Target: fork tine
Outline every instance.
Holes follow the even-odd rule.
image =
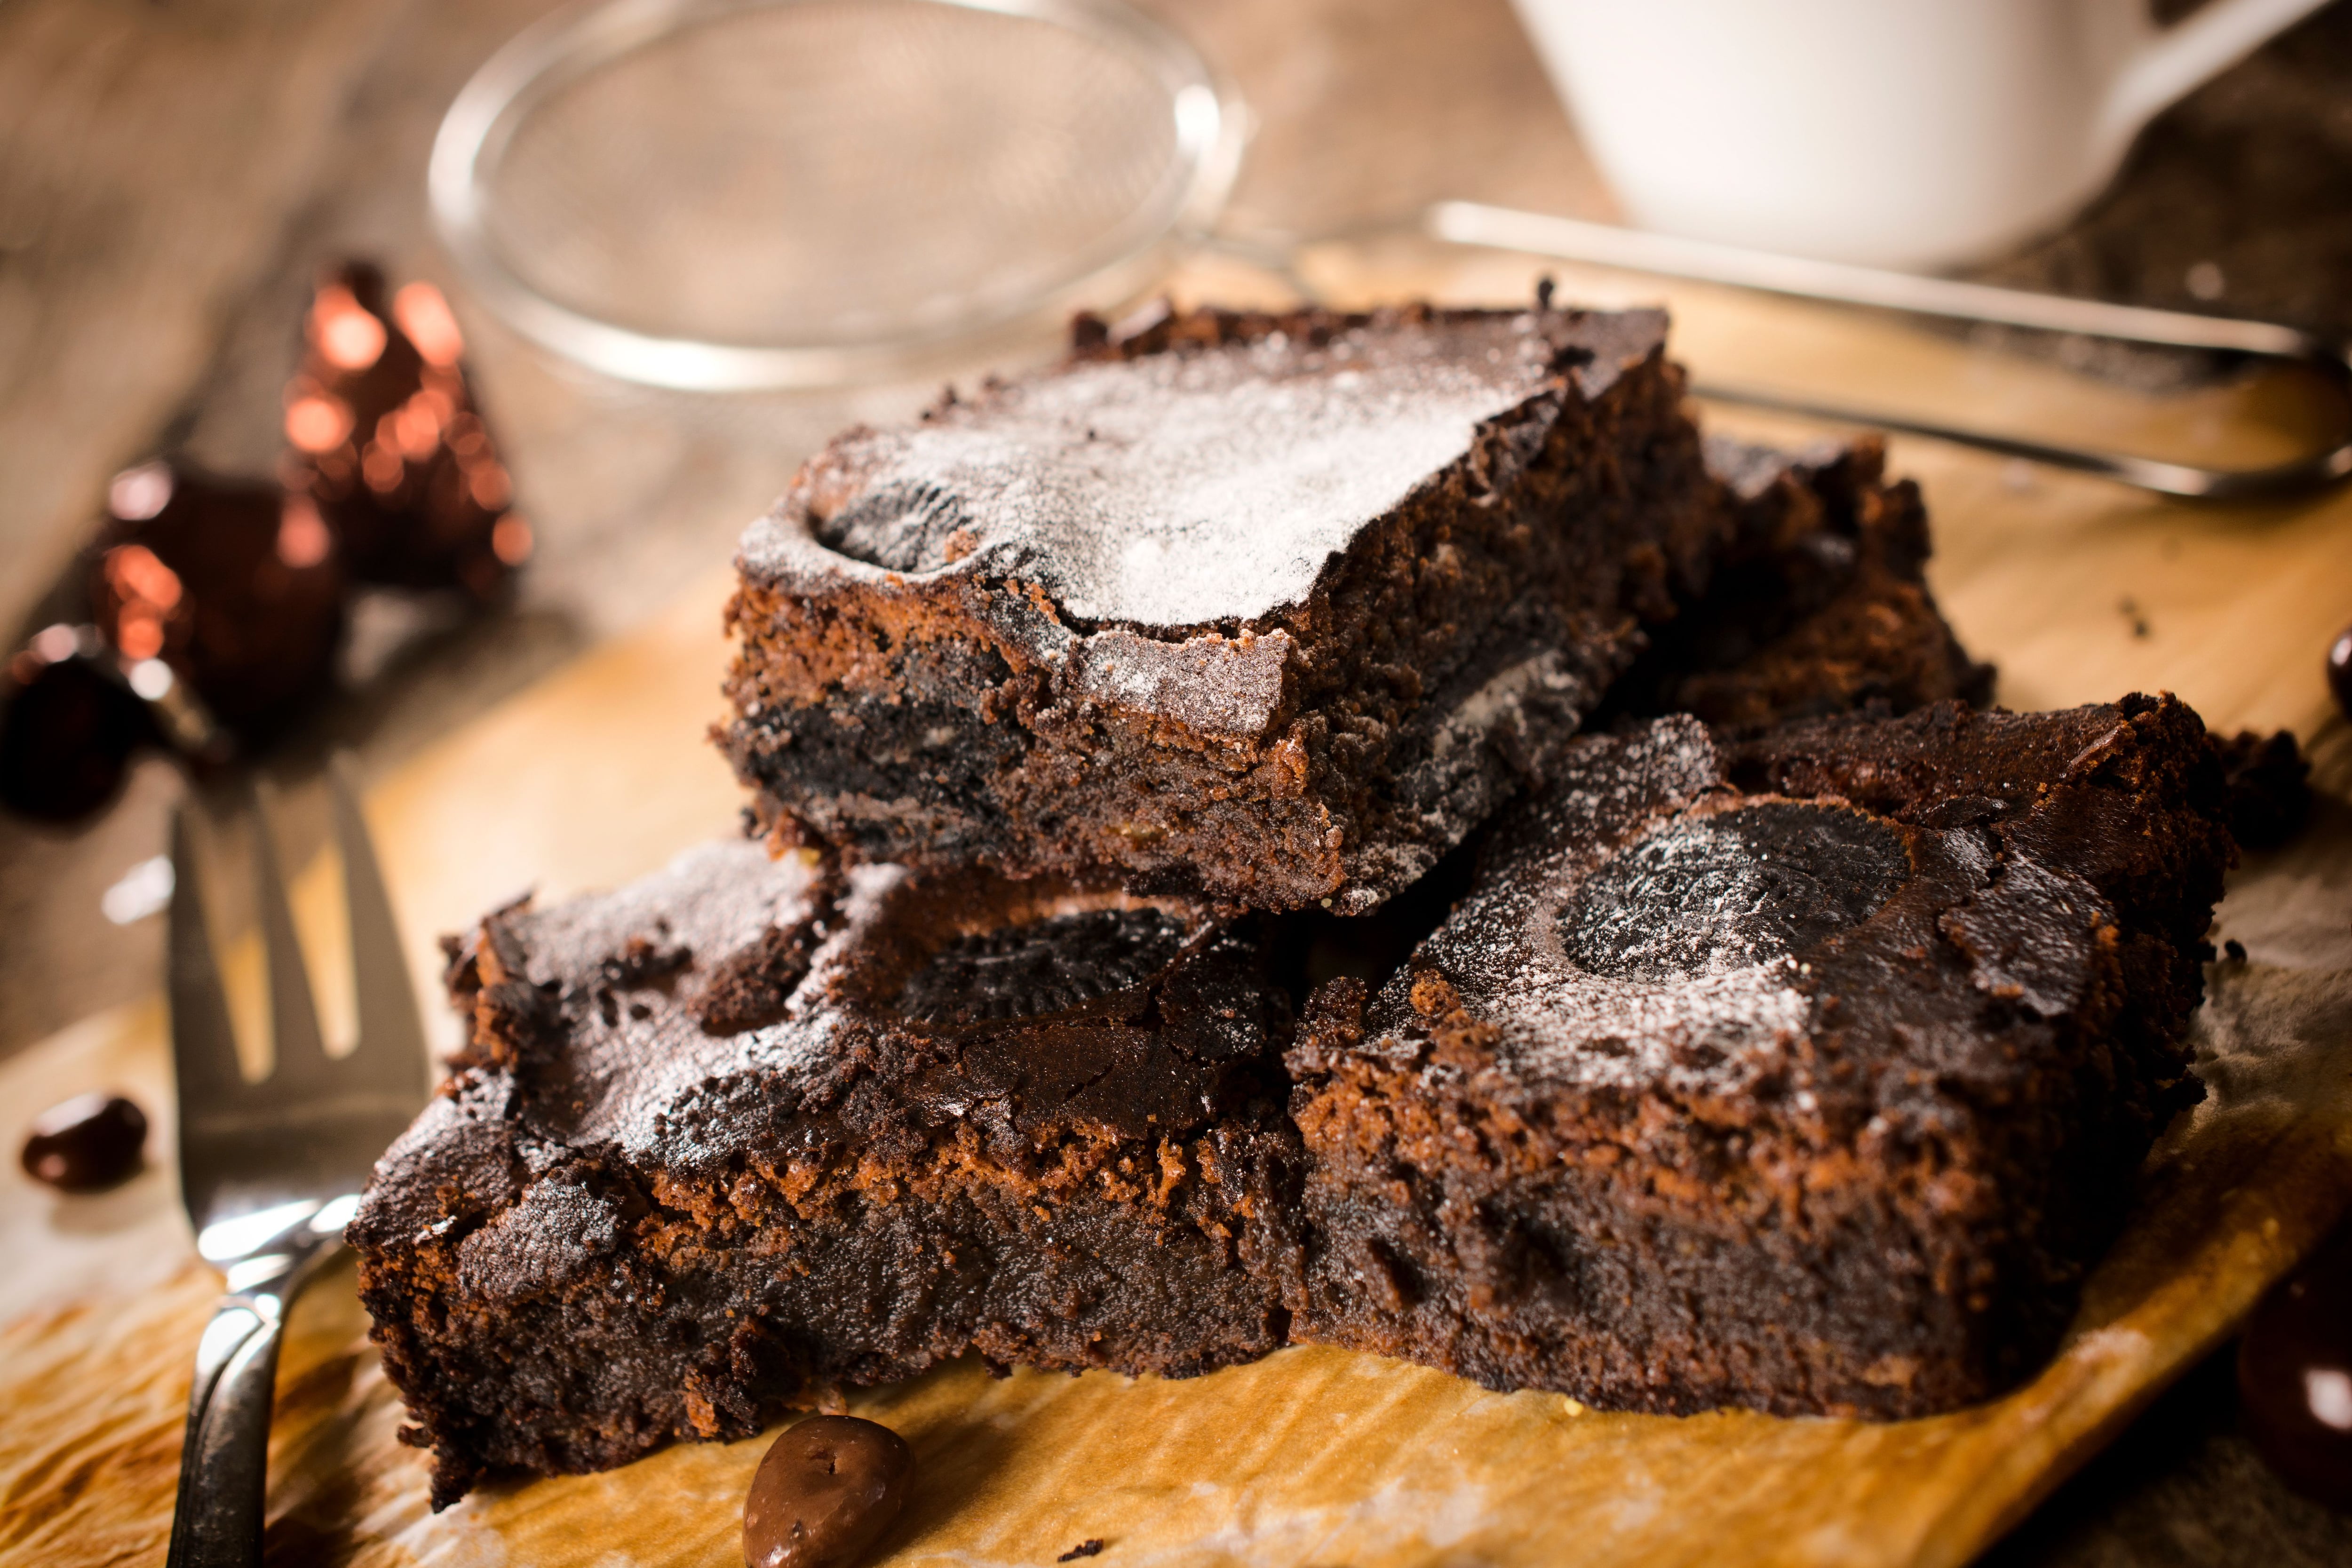
[[[429,1089],[425,1033],[389,895],[359,801],[355,763],[349,752],[338,752],[330,761],[329,776],[337,839],[343,867],[358,1019],[358,1046],[345,1066],[347,1076],[386,1089],[415,1093]]]
[[[329,1066],[308,973],[296,932],[286,883],[280,868],[271,824],[276,793],[257,778],[251,788],[254,895],[267,956],[274,1065],[268,1086],[274,1090],[310,1091],[325,1086]]]
[[[194,803],[183,803],[173,816],[171,850],[174,879],[168,916],[167,992],[177,1094],[183,1119],[217,1108],[244,1087],[234,1034],[212,948],[190,821]]]

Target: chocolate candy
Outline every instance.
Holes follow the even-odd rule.
[[[40,631],[9,662],[0,689],[0,803],[25,816],[58,822],[75,820],[105,805],[119,791],[133,750],[155,738],[147,708],[116,670],[95,626],[58,624]]]
[[[330,684],[342,626],[343,566],[314,504],[269,484],[220,479],[183,463],[157,461],[119,474],[109,488],[110,520],[91,552],[88,587],[95,619],[127,670],[155,660],[156,696],[167,689],[163,668],[191,687],[211,716],[249,741],[266,738]]]
[[[2238,1372],[2242,1422],[2248,1436],[2273,1468],[2294,1489],[2337,1510],[2352,1510],[2352,1223],[2344,1224],[2302,1265],[2265,1296],[2250,1322],[2240,1346]]]
[[[121,1096],[91,1092],[56,1104],[33,1123],[21,1155],[24,1169],[36,1179],[69,1193],[95,1192],[118,1184],[140,1170],[148,1120],[136,1104]]]
[[[2348,716],[2352,716],[2352,628],[2347,628],[2330,646],[2326,661],[2328,683],[2340,709]]]
[[[281,476],[289,489],[305,493],[334,532],[353,575],[362,582],[424,589],[457,586],[478,599],[492,598],[532,550],[530,530],[509,508],[512,483],[478,411],[461,362],[463,337],[445,299],[431,284],[415,281],[388,296],[382,272],[364,263],[348,263],[321,279],[306,321],[306,357],[285,394],[288,453]]]
[[[911,1486],[914,1455],[905,1441],[887,1427],[856,1417],[819,1415],[784,1431],[761,1460],[747,1500],[744,1521],[744,1556],[749,1568],[849,1568],[875,1545],[900,1513]]]

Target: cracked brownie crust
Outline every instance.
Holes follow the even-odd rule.
[[[604,1469],[674,1438],[740,1438],[834,1386],[902,1378],[971,1349],[1000,1363],[1187,1375],[1262,1354],[1282,1342],[1296,1286],[1298,1153],[1276,1061],[1289,1019],[1253,935],[1187,903],[972,878],[928,888],[898,867],[864,867],[835,881],[742,843],[708,847],[634,887],[548,910],[496,913],[456,954],[452,987],[472,1013],[471,1059],[385,1158],[350,1233],[386,1370],[409,1402],[409,1440],[433,1448],[436,1505],[446,1505],[486,1475]]]
[[[1523,784],[1547,776],[1568,737],[1639,650],[1643,622],[1669,616],[1729,530],[1721,491],[1706,479],[1658,314],[1415,309],[1365,315],[1192,312],[1114,335],[1083,320],[1075,353],[1056,369],[939,405],[915,426],[848,432],[805,468],[777,509],[745,535],[730,621],[740,639],[722,743],[775,838],[924,866],[983,862],[1016,879],[1106,867],[1131,886],[1200,893],[1228,906],[1368,910],[1412,880]]]
[[[1374,993],[1348,979],[1316,993],[1291,1055],[1295,1112],[1309,1153],[1310,1259],[1294,1335],[1426,1362],[1498,1388],[1559,1389],[1601,1407],[1681,1413],[1735,1404],[1786,1414],[1927,1415],[1997,1394],[2046,1358],[2073,1312],[2080,1277],[2119,1226],[2141,1156],[2167,1116],[2196,1093],[2179,1037],[2200,993],[2202,937],[2231,854],[2221,774],[2195,715],[2169,697],[2024,716],[1941,703],[1903,720],[1828,719],[1732,740],[1684,716],[1577,746],[1559,782],[1501,825],[1468,895],[1402,973]]]

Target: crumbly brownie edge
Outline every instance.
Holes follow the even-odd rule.
[[[1290,1246],[1262,1216],[1295,1206],[1297,1158],[1286,1129],[1221,1128],[1190,1141],[1067,1147],[1044,1170],[1008,1171],[951,1146],[917,1172],[864,1167],[830,1173],[808,1187],[799,1167],[746,1171],[730,1181],[673,1182],[619,1162],[568,1157],[498,1203],[458,1206],[402,1237],[373,1232],[359,1242],[362,1294],[386,1372],[409,1405],[402,1440],[433,1449],[435,1505],[445,1507],[488,1477],[609,1469],[677,1439],[737,1440],[839,1388],[900,1380],[973,1349],[997,1363],[1185,1377],[1261,1356],[1285,1342],[1288,1320],[1279,1287]],[[541,1228],[558,1225],[589,1239],[582,1249]],[[1139,1191],[1104,1197],[1096,1189],[1117,1183]],[[514,1234],[467,1246],[503,1224]]]
[[[1483,1081],[1465,1058],[1466,1082],[1433,1092],[1419,1069],[1344,1056],[1297,1107],[1312,1161],[1306,1200],[1316,1229],[1292,1337],[1430,1363],[1498,1390],[1554,1389],[1597,1407],[1685,1415],[1732,1405],[1779,1414],[1906,1418],[1963,1406],[2004,1391],[2044,1359],[2067,1324],[2082,1267],[2111,1236],[2147,1133],[2144,1110],[2164,1088],[2130,1078],[2130,1058],[2099,1051],[2084,1064],[2055,1062],[1997,1111],[1957,1097],[1935,1112],[1947,1128],[1908,1148],[1785,1115],[1782,1109],[1647,1095],[1534,1108]],[[1327,1051],[1348,1037],[1329,1019],[1302,1046]],[[1438,1036],[1475,1033],[1472,1020],[1433,1019]]]
[[[1883,440],[1866,437],[1786,454],[1711,437],[1706,444],[1710,471],[1729,489],[1737,526],[1703,593],[1687,604],[1611,693],[1602,720],[1688,711],[1712,724],[1752,728],[1866,708],[1898,714],[1951,697],[1983,706],[1992,696],[1995,670],[1968,656],[1933,599],[1923,569],[1932,552],[1926,508],[1914,480],[1886,481]]]

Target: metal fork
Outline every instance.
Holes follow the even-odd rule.
[[[383,878],[363,822],[349,759],[338,755],[329,768],[336,837],[344,868],[359,1026],[358,1047],[341,1060],[327,1056],[272,837],[268,793],[257,784],[252,800],[253,878],[268,968],[275,1065],[266,1080],[245,1082],[210,940],[186,805],[174,822],[167,983],[177,1086],[181,1191],[202,1255],[226,1276],[226,1291],[198,1346],[167,1568],[245,1568],[258,1563],[273,1385],[286,1313],[298,1291],[336,1251],[377,1158],[415,1115],[431,1092],[424,1032]]]

